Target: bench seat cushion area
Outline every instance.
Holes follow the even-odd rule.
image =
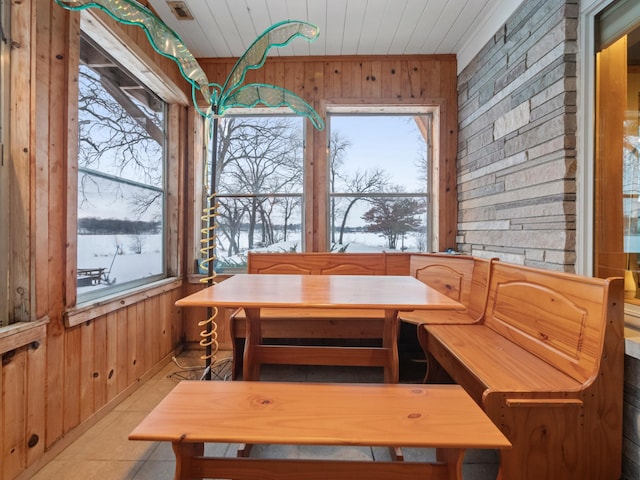
[[[510,392],[539,392],[543,393],[566,392],[577,392],[582,388],[582,384],[491,329],[481,325],[430,325],[421,327],[420,334],[423,348],[438,359],[441,366],[450,373],[455,381],[463,386],[479,404],[483,404],[483,398],[487,391]]]

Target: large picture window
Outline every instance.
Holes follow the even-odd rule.
[[[329,201],[330,243],[332,251],[430,251],[429,216],[429,166],[431,127],[432,119],[430,114],[369,114],[356,113],[330,115],[329,166]]]
[[[105,52],[83,35],[80,52],[78,112],[79,136],[78,158],[77,253],[77,290],[79,300],[86,300],[131,287],[164,277],[166,269],[164,240],[165,184],[165,104]]]
[[[227,272],[246,268],[247,251],[302,251],[303,225],[303,148],[304,118],[295,116],[265,116],[253,115],[243,116],[230,115],[219,118],[217,154],[216,189],[218,206],[217,213],[217,255],[216,271]]]

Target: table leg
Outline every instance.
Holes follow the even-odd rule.
[[[454,480],[462,480],[462,468],[465,451],[464,449],[446,448],[436,448],[436,457],[437,461],[446,463],[448,470],[449,479]]]
[[[243,380],[248,381],[258,381],[260,376],[260,364],[257,358],[256,350],[262,343],[262,337],[260,321],[260,308],[245,308],[246,318],[246,334],[243,361]]]
[[[384,379],[385,383],[399,383],[399,361],[398,348],[397,344],[399,331],[398,324],[397,310],[385,310],[385,317],[383,331],[382,346],[388,351],[388,362],[384,369]]]
[[[201,480],[202,477],[193,476],[191,472],[192,468],[192,461],[195,457],[204,455],[204,443],[195,443],[173,442],[172,447],[174,451],[176,459],[176,463],[174,480]]]

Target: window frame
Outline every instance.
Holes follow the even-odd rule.
[[[80,23],[77,36],[73,38],[71,50],[80,52],[80,30],[110,54],[126,69],[167,104],[165,142],[165,181],[166,185],[165,230],[165,278],[120,292],[113,292],[98,299],[79,303],[76,292],[77,244],[75,240],[77,233],[77,161],[78,149],[76,104],[70,102],[68,115],[67,174],[67,220],[66,283],[75,287],[67,289],[65,301],[66,308],[65,323],[67,327],[77,325],[95,316],[97,307],[103,313],[116,310],[142,296],[154,294],[176,287],[180,282],[182,241],[178,238],[182,228],[180,209],[185,174],[181,166],[186,156],[184,133],[186,126],[183,112],[190,104],[190,100],[182,88],[175,84],[147,53],[120,29],[114,21],[98,12],[84,9],[80,14]],[[69,82],[69,98],[78,98],[77,84]],[[79,67],[79,55],[75,54],[69,64],[70,72]]]
[[[300,243],[297,250],[304,251],[305,211],[306,194],[305,189],[306,164],[305,159],[306,150],[305,141],[308,125],[305,119],[296,115],[288,108],[271,108],[257,107],[255,108],[231,108],[225,114],[225,118],[293,118],[301,123],[301,162],[302,174],[300,186],[300,192],[290,193],[267,191],[256,194],[232,193],[216,191],[216,197],[221,199],[230,198],[300,198],[300,220],[301,224]],[[202,183],[202,188],[199,192],[199,201],[196,207],[197,225],[201,226],[197,230],[197,244],[201,244],[202,237],[200,232],[206,229],[205,221],[201,218],[206,216],[202,207],[207,204],[207,197],[209,193],[210,182],[207,165],[210,161],[208,150],[198,176]],[[220,273],[237,273],[246,271],[246,268],[224,267]],[[197,250],[194,257],[200,260],[204,259],[203,252]],[[216,244],[216,251],[219,251],[219,244]],[[205,273],[201,267],[200,273]],[[220,234],[215,236],[219,238]]]
[[[167,121],[168,105],[131,72],[124,68],[113,55],[106,52],[92,41],[86,33],[81,31],[81,46],[83,41],[87,43],[88,48],[95,49],[96,54],[104,55],[107,60],[114,63],[121,73],[133,79],[148,92],[162,103],[162,158],[159,163],[161,171],[161,185],[154,185],[149,182],[139,181],[132,178],[105,171],[77,165],[78,177],[85,175],[121,186],[149,191],[155,191],[161,195],[162,212],[161,267],[161,272],[151,275],[96,289],[78,293],[78,286],[76,281],[76,293],[79,303],[89,303],[122,292],[128,291],[165,278],[167,274],[166,227],[167,217],[166,213],[168,192],[167,187],[168,183],[166,174],[167,168]],[[100,75],[93,67],[87,66],[93,75]],[[76,241],[79,245],[79,235],[76,228]],[[75,185],[79,184],[78,178]],[[76,209],[80,208],[76,203]],[[79,141],[83,140],[78,136]],[[114,98],[114,102],[119,102]]]
[[[578,138],[577,149],[579,162],[584,167],[577,172],[576,259],[576,273],[593,277],[595,269],[595,202],[595,189],[596,171],[595,158],[596,152],[595,141],[596,107],[596,17],[617,0],[587,0],[580,3],[579,26],[578,72],[577,79],[578,103]],[[640,307],[625,303],[625,325],[640,331]]]
[[[425,142],[427,149],[427,181],[425,197],[426,205],[426,225],[427,243],[426,251],[431,251],[433,246],[437,244],[438,226],[434,198],[437,198],[438,180],[435,156],[438,152],[437,143],[439,136],[439,107],[431,105],[402,105],[381,103],[364,105],[345,103],[327,105],[326,109],[327,125],[327,151],[330,156],[331,116],[430,116],[430,129],[418,127],[426,137]],[[326,184],[326,215],[324,220],[326,224],[327,245],[331,245],[331,210],[330,206],[331,198],[346,197],[350,194],[331,191],[331,186]],[[399,195],[391,194],[371,194],[370,197],[416,197],[421,195],[414,192],[409,192]],[[327,176],[327,182],[330,182],[330,162],[328,157],[326,162]]]

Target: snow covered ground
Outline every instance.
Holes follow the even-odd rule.
[[[89,269],[104,268],[108,279],[113,285],[160,274],[162,273],[162,235],[78,235],[78,269]],[[385,246],[385,239],[374,233],[359,233],[355,234],[345,234],[344,245],[335,245],[331,251],[362,252],[376,252],[388,250]],[[222,270],[246,265],[246,251],[239,255],[226,256],[224,249],[218,249],[218,270]],[[256,251],[285,252],[302,251],[302,246],[299,240],[276,243],[265,247],[259,247],[252,249]],[[97,285],[78,287],[78,294],[96,291],[109,285],[102,283]],[[405,244],[407,251],[417,251],[414,239],[408,235]]]

